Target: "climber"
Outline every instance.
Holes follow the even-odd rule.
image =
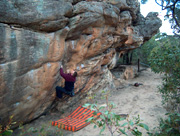
[[[73,70],[70,71],[70,73],[65,74],[63,71],[62,65],[60,65],[60,74],[65,80],[65,87],[63,88],[59,86],[56,87],[56,95],[58,98],[62,98],[63,94],[64,93],[70,95],[72,98],[74,95],[74,84],[76,80],[77,72],[76,72]]]

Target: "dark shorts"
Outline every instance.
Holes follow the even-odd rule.
[[[56,94],[58,98],[62,98],[63,97],[63,93],[64,93],[72,97],[74,96],[74,90],[70,91],[67,91],[66,89],[59,86],[57,86],[56,89]]]

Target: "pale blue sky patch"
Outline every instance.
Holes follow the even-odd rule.
[[[166,14],[166,10],[161,10],[161,6],[157,5],[155,1],[156,0],[147,0],[149,1],[145,4],[141,4],[140,7],[141,14],[145,17],[146,17],[149,12],[157,12],[159,13],[158,17],[162,20],[162,26],[160,28],[160,32],[164,32],[168,34],[168,35],[172,35],[173,33],[173,29],[172,31],[171,26],[168,20],[164,20],[164,15]],[[138,0],[139,2],[142,0]]]

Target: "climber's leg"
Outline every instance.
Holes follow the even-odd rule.
[[[67,91],[63,88],[59,86],[57,86],[56,89],[56,95],[58,98],[62,98],[63,94],[63,92],[65,92]]]

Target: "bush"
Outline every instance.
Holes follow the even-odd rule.
[[[161,44],[153,49],[149,57],[149,61],[151,66],[151,68],[154,72],[163,74],[164,75],[163,79],[163,83],[162,87],[159,87],[159,90],[162,95],[163,101],[165,103],[169,101],[174,101],[174,109],[178,107],[177,106],[180,102],[180,41],[179,39],[175,37],[168,36],[160,39],[158,42],[161,43]]]
[[[12,135],[13,131],[11,128],[12,125],[16,124],[16,122],[12,122],[13,118],[13,114],[12,116],[10,116],[8,123],[4,128],[1,124],[0,127],[0,136],[5,136]]]
[[[170,106],[168,110],[172,112],[170,113],[165,114],[168,116],[167,119],[161,119],[158,127],[156,127],[160,130],[154,134],[150,133],[148,134],[151,136],[179,136],[180,134],[180,114],[177,112],[180,112],[178,109],[179,109],[180,101],[180,41],[178,37],[172,36],[164,35],[158,39],[157,38],[157,42],[158,46],[157,46],[152,50],[150,55],[148,59],[152,70],[156,73],[164,74],[163,75],[163,81],[162,86],[159,87],[159,91],[162,95],[163,100],[163,104],[169,104]]]
[[[158,129],[159,129],[159,132],[154,133],[156,134],[149,133],[150,136],[180,136],[180,114],[176,113],[167,113],[166,115],[168,116],[167,119],[163,120],[161,117],[160,122]]]

